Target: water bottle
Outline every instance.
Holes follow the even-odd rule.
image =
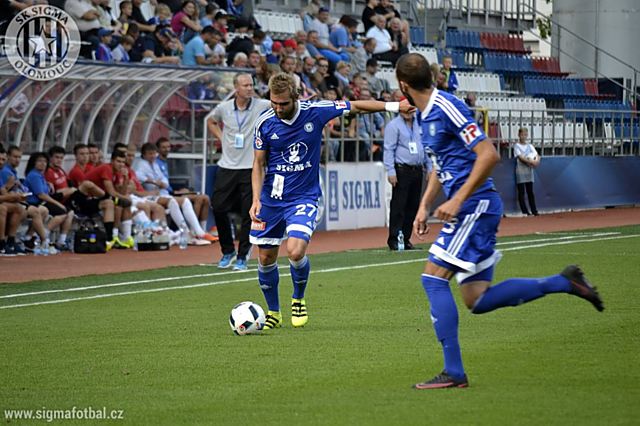
[[[40,256],[42,255],[42,251],[40,246],[40,242],[37,238],[34,243],[34,247],[33,252],[35,256]]]
[[[188,231],[186,228],[182,227],[179,232],[181,232],[179,242],[179,246],[181,250],[187,249],[188,243]]]
[[[134,251],[138,251],[138,245],[139,235],[139,231],[136,231],[134,234],[134,245],[133,249]]]
[[[398,251],[404,251],[405,249],[404,236],[402,230],[398,231],[397,244]]]
[[[41,252],[43,256],[48,256],[49,254],[49,249],[50,241],[47,239],[46,239],[41,248]]]

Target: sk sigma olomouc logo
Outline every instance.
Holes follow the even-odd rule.
[[[23,10],[9,23],[5,39],[5,50],[9,61],[17,72],[30,79],[43,81],[50,80],[60,77],[67,73],[75,63],[79,55],[80,47],[80,35],[74,19],[61,9],[47,5],[37,5]]]

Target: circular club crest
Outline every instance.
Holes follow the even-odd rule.
[[[311,133],[313,131],[314,127],[312,122],[306,122],[304,126],[304,130],[309,133]]]
[[[47,5],[38,5],[25,9],[15,16],[8,26],[5,39],[5,49],[8,60],[16,71],[26,77],[33,80],[46,81],[61,77],[70,70],[77,60],[80,50],[80,35],[74,19],[61,9]]]

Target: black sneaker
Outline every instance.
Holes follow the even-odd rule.
[[[466,375],[461,379],[457,379],[451,376],[445,371],[443,370],[440,374],[429,380],[424,382],[415,384],[413,387],[419,390],[429,389],[452,388],[465,388],[469,386],[468,380]]]
[[[604,310],[603,302],[598,293],[597,288],[592,286],[586,279],[582,270],[576,265],[568,265],[560,274],[570,281],[571,289],[570,293],[586,300],[593,304],[594,307],[600,312]]]

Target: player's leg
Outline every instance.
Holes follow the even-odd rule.
[[[416,170],[412,170],[410,185],[408,193],[409,195],[406,204],[406,208],[403,229],[405,249],[409,250],[414,248],[411,239],[413,228],[413,222],[418,210],[422,191],[421,190],[424,179],[422,170]]]
[[[398,232],[402,230],[404,234],[404,226],[407,202],[409,195],[409,185],[410,181],[406,169],[402,167],[396,167],[396,172],[397,182],[392,191],[392,198],[390,202],[389,232],[387,242],[387,244],[390,250],[398,250]],[[412,224],[415,214],[410,218]],[[407,239],[408,237],[405,233],[404,238]]]
[[[16,239],[17,231],[20,225],[27,217],[27,211],[21,204],[15,203],[7,203],[7,218],[6,227],[7,245],[6,249],[20,255],[25,254],[24,249],[17,244]]]
[[[311,264],[306,254],[307,247],[314,230],[317,213],[317,201],[313,200],[305,200],[287,207],[285,214],[286,220],[286,230],[288,237],[287,245],[291,274],[293,285],[292,304],[292,313],[291,322],[294,327],[303,327],[308,321],[308,316],[306,304],[304,297],[309,278]]]
[[[517,196],[519,205],[521,209],[521,212],[526,215],[530,215],[526,205],[525,200],[525,184],[523,183],[517,183]]]
[[[250,237],[250,242],[259,246],[258,265],[258,281],[268,306],[268,310],[264,329],[270,329],[280,327],[282,322],[282,316],[280,309],[278,289],[279,285],[279,274],[277,262],[279,247],[282,242],[286,224],[283,215],[283,209],[271,207],[263,205],[260,211],[259,217],[262,222],[253,222],[251,226]]]
[[[4,254],[7,242],[6,239],[6,230],[8,211],[7,204],[3,203],[0,206],[0,254]]]
[[[265,323],[264,329],[271,329],[281,327],[282,321],[282,315],[280,311],[279,295],[278,291],[279,285],[279,274],[277,261],[279,246],[261,245],[259,248],[258,281],[268,306],[268,310]]]

